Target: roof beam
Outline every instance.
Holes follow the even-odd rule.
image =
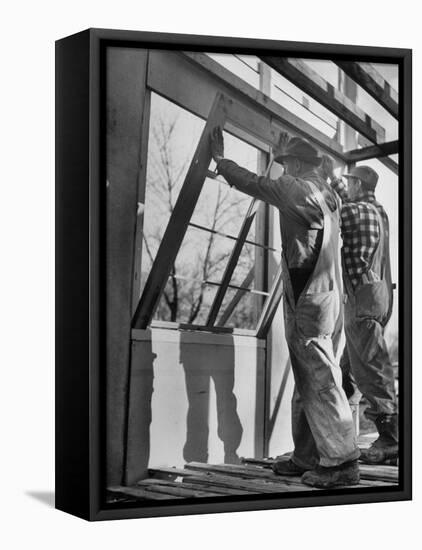
[[[342,61],[336,61],[337,66],[360,86],[393,116],[398,119],[399,115],[398,100],[398,94],[374,67],[368,63],[362,63]]]
[[[378,158],[378,161],[391,170],[394,174],[398,176],[399,170],[399,168],[398,163],[391,159],[387,156],[383,157],[382,156]],[[372,145],[368,140],[361,136],[359,136],[358,143],[361,147],[366,148]]]
[[[353,128],[373,143],[382,143],[385,139],[385,129],[375,121],[352,101],[344,95],[301,60],[296,58],[288,58],[268,56],[263,56],[262,60],[269,65],[281,75],[289,80],[299,88],[337,116],[347,124]]]
[[[362,148],[351,150],[345,153],[346,162],[348,163],[364,161],[365,160],[376,158],[388,157],[390,155],[397,154],[399,151],[399,143],[396,139],[396,141],[387,142],[380,145],[370,145]]]
[[[255,124],[244,129],[235,121],[237,127],[230,128],[228,123],[226,129],[252,145],[260,147],[249,138],[257,138],[272,147],[277,147],[280,131],[285,131],[305,138],[312,142],[322,151],[343,162],[343,148],[336,140],[331,138],[240,78],[205,54],[194,52],[182,52],[184,53],[152,51],[150,56],[148,86],[155,91],[203,118],[207,117],[210,103],[218,91],[235,101],[236,111],[252,111]]]

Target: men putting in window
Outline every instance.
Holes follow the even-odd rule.
[[[274,471],[281,475],[301,475],[302,482],[308,485],[326,488],[344,485],[353,485],[359,482],[358,460],[359,455],[351,412],[342,384],[341,370],[335,361],[332,340],[340,312],[341,286],[339,264],[340,202],[331,188],[317,172],[321,159],[313,146],[303,139],[283,134],[280,141],[280,150],[274,158],[285,166],[285,174],[276,180],[259,176],[224,158],[223,134],[221,128],[215,128],[211,141],[212,155],[217,164],[217,171],[232,185],[242,192],[273,205],[279,209],[281,237],[283,246],[284,304],[286,335],[295,382],[295,390],[292,402],[292,426],[294,450],[290,457],[279,457],[274,466]]]
[[[369,463],[381,463],[388,459],[396,459],[398,452],[398,438],[397,405],[394,371],[384,337],[384,330],[391,316],[393,300],[389,247],[389,222],[385,210],[375,197],[375,191],[379,177],[375,170],[368,166],[358,166],[343,176],[348,182],[347,189],[342,179],[336,178],[333,172],[333,161],[328,157],[323,157],[321,175],[325,178],[329,177],[332,185],[343,201],[341,217],[342,221],[341,226],[343,241],[342,255],[344,287],[347,297],[344,314],[345,319],[346,346],[341,362],[345,380],[353,392],[353,382],[369,403],[364,415],[375,423],[379,436],[369,449],[362,450],[362,460]]]

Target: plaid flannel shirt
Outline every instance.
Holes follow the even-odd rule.
[[[351,201],[348,196],[346,186],[342,179],[334,178],[331,183],[332,187],[338,194],[342,200],[341,221],[341,228],[343,243],[342,253],[344,265],[352,285],[355,288],[361,281],[361,277],[369,270],[372,258],[380,238],[380,230],[377,215],[368,204],[369,203],[375,206],[380,214],[384,222],[384,228],[388,232],[388,218],[384,209],[376,200],[373,192],[367,191],[359,196],[356,201]]]

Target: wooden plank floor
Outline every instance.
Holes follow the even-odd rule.
[[[129,487],[123,486],[110,487],[108,490],[110,502],[155,500],[233,496],[257,494],[264,494],[305,491],[316,491],[320,490],[302,484],[299,477],[280,476],[273,473],[271,467],[274,459],[242,459],[242,464],[238,465],[222,464],[216,465],[194,462],[189,463],[182,468],[149,468],[149,478],[141,480]],[[395,486],[398,482],[398,466],[382,465],[376,466],[360,464],[361,479],[360,484],[352,487],[378,487]]]

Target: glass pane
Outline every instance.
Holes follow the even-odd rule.
[[[207,178],[203,187],[191,221],[194,223],[237,238],[245,216],[251,202],[251,198],[231,187],[220,177],[216,179]]]
[[[160,301],[154,317],[155,320],[204,325],[206,321],[208,313],[218,288],[217,286],[204,284],[193,280],[177,278],[170,276]]]
[[[205,124],[202,120],[198,118],[172,103],[155,94],[152,94],[147,165],[147,174],[143,228],[144,232],[142,247],[141,292],[143,288],[172,212],[197,145]]]
[[[243,329],[254,330],[256,326],[260,312],[262,311],[262,298],[250,292],[243,292],[228,288],[221,309],[221,313],[216,324],[217,326],[234,327]],[[229,318],[223,323],[223,319],[228,308],[232,309],[233,299],[237,302]]]

